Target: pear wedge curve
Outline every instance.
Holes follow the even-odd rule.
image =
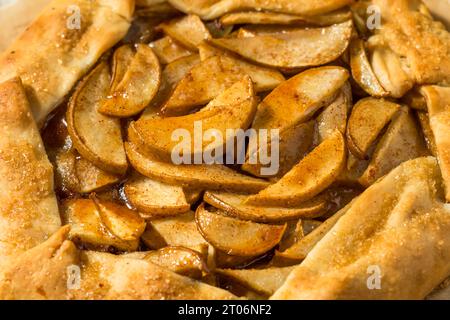
[[[69,103],[66,114],[67,128],[73,143],[78,152],[84,157],[98,167],[108,172],[123,174],[127,169],[128,165],[123,145],[120,123],[118,119],[114,119],[100,114],[97,110],[103,99],[108,93],[110,82],[110,76],[108,70],[108,66],[102,62],[82,81],[76,90]]]
[[[209,40],[215,45],[226,49],[236,53],[245,58],[267,66],[281,68],[296,68],[318,66],[332,61],[338,58],[348,47],[352,31],[352,23],[350,20],[345,22],[328,27],[304,29],[299,29],[282,32],[269,33],[247,38],[227,38],[215,39]]]
[[[302,160],[282,178],[274,184],[263,190],[256,195],[249,196],[245,202],[247,204],[261,206],[266,205],[288,207],[297,206],[317,195],[334,182],[344,167],[346,162],[347,152],[343,136],[339,131],[335,131],[332,136],[324,141]]]

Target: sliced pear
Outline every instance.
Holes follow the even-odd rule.
[[[403,103],[413,109],[420,111],[427,111],[427,105],[426,100],[417,87],[415,87],[404,95],[401,100]]]
[[[201,279],[204,274],[208,272],[208,269],[201,255],[197,252],[188,248],[176,246],[170,246],[146,253],[144,259],[169,270],[181,275],[196,279]]]
[[[142,239],[146,246],[152,249],[159,249],[168,246],[181,246],[202,252],[202,248],[208,247],[207,243],[197,229],[196,223],[194,217],[194,212],[188,212],[188,213],[176,216],[177,217],[169,217],[161,219],[156,219],[148,222],[147,228],[142,236]]]
[[[217,269],[215,272],[226,278],[230,281],[235,281],[261,294],[268,296],[272,295],[285,281],[288,276],[295,267],[296,266],[290,267],[274,267],[262,269],[246,269],[242,270],[224,269]]]
[[[348,124],[347,134],[348,146],[352,153],[361,159],[366,159],[370,148],[387,124],[391,121],[395,114],[399,111],[400,107],[398,104],[390,102],[386,100],[373,98],[365,98],[358,101],[353,108]]]
[[[297,206],[306,201],[314,197],[328,187],[339,175],[345,165],[347,153],[343,136],[339,131],[335,131],[331,137],[323,142],[302,160],[282,178],[277,182],[263,190],[256,195],[249,196],[245,203],[253,205],[264,206],[262,205],[288,207]]]
[[[145,221],[134,211],[122,205],[117,204],[113,202],[105,201],[98,198],[93,194],[91,197],[97,207],[98,213],[103,224],[110,233],[123,240],[130,241],[134,241],[138,240],[145,229],[146,225]]]
[[[136,53],[131,61],[129,66],[121,81],[117,85],[111,95],[107,97],[99,107],[99,111],[104,114],[117,117],[130,117],[142,111],[147,106],[157,93],[160,85],[161,77],[161,70],[157,56],[149,46],[142,44],[138,44]]]
[[[421,93],[425,96],[430,120],[430,125],[435,141],[438,159],[444,182],[446,186],[446,200],[450,202],[450,143],[449,134],[450,136],[450,88],[437,86],[425,86],[421,88]]]
[[[262,254],[268,251],[277,245],[281,239],[287,225],[268,225],[248,221],[244,221],[229,217],[220,214],[220,212],[214,213],[207,210],[203,204],[197,208],[195,216],[197,225],[199,230],[205,239],[213,246],[231,255],[244,256],[253,256]]]
[[[336,95],[349,77],[347,70],[341,67],[328,66],[310,69],[299,74],[282,83],[276,88],[262,101],[258,107],[254,122],[252,127],[256,129],[266,129],[279,128],[281,130],[291,125],[306,121],[310,119],[318,109],[329,104],[335,99]]]
[[[213,190],[223,190],[249,192],[256,192],[267,187],[268,183],[263,180],[250,177],[240,174],[227,167],[220,165],[175,165],[171,163],[163,162],[155,158],[150,158],[138,152],[136,146],[126,143],[125,145],[128,157],[132,166],[139,172],[144,175],[159,181],[172,184],[179,184],[185,187],[201,188]]]
[[[364,173],[358,180],[363,186],[367,187],[374,183],[379,178],[385,175],[405,161],[420,157],[425,155],[425,149],[422,137],[419,132],[415,121],[411,113],[407,107],[402,107],[400,111],[387,129],[385,134],[380,141],[373,155],[368,167]]]
[[[413,87],[414,81],[407,73],[402,65],[402,62],[398,56],[390,48],[378,46],[373,49],[371,60],[371,66],[376,76],[383,87],[389,94],[391,96],[395,98],[400,98]]]
[[[282,33],[275,33],[260,35],[244,39],[240,38],[232,38],[212,39],[211,42],[215,45],[219,46],[234,52],[248,59],[268,66],[282,68],[294,68],[316,66],[330,62],[336,59],[345,51],[348,46],[352,32],[352,23],[350,19],[349,21],[342,23],[333,25],[329,27],[304,29],[293,30]]]
[[[114,51],[112,59],[112,64],[111,68],[112,72],[112,77],[110,89],[110,92],[113,93],[117,87],[124,77],[132,61],[135,54],[131,46],[129,45],[123,45]]]
[[[384,97],[388,95],[388,93],[381,85],[378,79],[373,71],[366,53],[363,40],[359,39],[355,39],[351,42],[350,49],[350,64],[353,77],[358,84],[363,89],[372,96],[379,97]]]
[[[324,108],[321,114],[317,117],[315,125],[316,127],[316,134],[314,146],[319,144],[330,137],[336,129],[345,135],[347,124],[347,120],[348,114],[352,106],[352,96],[350,84],[347,82],[336,98],[331,104]]]
[[[201,20],[197,15],[188,15],[180,18],[177,18],[161,24],[160,27],[165,33],[182,44],[186,47],[192,50],[197,50],[197,46],[203,41],[212,38],[208,30]]]
[[[192,51],[179,44],[169,36],[166,36],[150,43],[149,45],[157,56],[162,64],[167,64],[172,62],[183,57],[191,55]]]
[[[332,228],[339,220],[350,208],[354,200],[353,201],[325,221],[290,247],[282,252],[278,251],[275,252],[275,256],[273,260],[274,264],[281,264],[287,260],[295,262],[299,262],[304,259],[307,255],[312,249]]]
[[[431,154],[436,157],[438,153],[437,152],[437,148],[433,132],[430,123],[430,121],[428,113],[424,112],[418,112],[420,111],[416,112],[425,140],[426,144],[426,145]]]
[[[174,61],[168,64],[164,69],[162,73],[161,80],[161,84],[158,92],[147,108],[146,108],[141,117],[141,119],[146,119],[153,118],[160,113],[161,108],[166,101],[168,100],[176,85],[192,68],[200,62],[199,55],[194,53],[193,55],[187,56]]]
[[[190,208],[189,204],[186,200],[185,194],[182,187],[162,183],[136,173],[134,173],[129,180],[125,183],[123,191],[130,204],[140,212],[143,217],[148,218],[154,218],[180,214],[188,212]]]
[[[79,193],[88,193],[99,190],[111,185],[118,183],[120,179],[119,175],[112,174],[100,169],[87,160],[77,154],[74,151],[70,150],[65,152],[59,152],[55,158],[55,178],[57,185],[72,192]]]
[[[110,83],[110,76],[108,71],[108,67],[105,63],[101,62],[78,86],[69,103],[66,115],[67,127],[69,133],[75,147],[80,154],[98,167],[106,171],[121,174],[125,173],[128,166],[122,140],[121,128],[119,120],[110,118],[101,114],[97,110],[104,98],[108,94]]]
[[[116,218],[103,220],[95,203],[90,199],[75,199],[71,200],[67,200],[62,203],[61,217],[64,224],[68,224],[72,227],[69,236],[73,241],[85,247],[105,250],[112,246],[123,251],[134,251],[138,248],[140,233],[142,229],[142,221],[138,224],[139,228],[135,228],[132,224],[128,224],[128,216],[122,216],[118,215],[114,217]],[[119,234],[125,236],[125,240],[112,233],[109,228],[115,231]],[[106,227],[103,221],[108,222],[109,229]],[[107,216],[111,217],[108,211]],[[134,237],[131,236],[133,233]]]
[[[228,13],[220,18],[220,23],[224,25],[246,24],[269,25],[267,24],[284,25],[308,25],[326,26],[337,23],[340,23],[351,19],[351,12],[348,10],[339,10],[336,11],[316,16],[303,16],[288,14],[273,12],[248,11]]]
[[[193,13],[197,14],[206,20],[211,20],[219,17],[228,12],[258,8],[258,10],[264,10],[292,14],[310,16],[323,14],[343,7],[351,3],[351,0],[298,0],[293,2],[292,0],[218,0],[168,0],[174,7],[186,13]]]
[[[177,85],[174,91],[164,106],[163,111],[166,115],[179,115],[186,114],[194,108],[205,104],[221,94],[225,90],[248,74],[255,84],[255,91],[259,92],[269,90],[274,88],[282,82],[284,78],[280,72],[263,67],[254,65],[230,56],[221,55],[208,58],[192,68],[186,75]]]
[[[174,152],[179,152],[180,156],[189,158],[193,162],[195,155],[213,154],[214,151],[222,149],[222,154],[214,154],[215,158],[221,157],[225,151],[224,146],[228,146],[236,138],[236,133],[229,134],[228,130],[247,129],[250,125],[256,110],[256,100],[251,79],[247,75],[238,82],[233,85],[221,94],[203,109],[196,113],[184,116],[163,118],[145,119],[141,119],[136,122],[135,126],[145,144],[148,151],[170,161]],[[184,141],[184,144],[188,146],[190,150],[184,150],[176,151],[181,142],[172,140],[172,134],[178,130],[184,130],[184,132],[189,132],[189,141]],[[221,134],[222,139],[218,139],[214,138],[214,143],[209,140],[203,139],[203,143],[198,143],[197,131],[201,132],[203,138],[204,133],[212,130]],[[201,128],[196,130],[196,128],[200,122]]]
[[[243,256],[231,255],[223,251],[219,250],[214,247],[210,245],[211,248],[213,248],[211,255],[207,257],[211,257],[214,262],[215,266],[214,270],[218,268],[244,268],[256,262],[265,255],[255,256]]]
[[[313,120],[306,122],[293,125],[282,130],[277,138],[278,140],[278,151],[279,155],[278,164],[278,171],[270,175],[268,171],[263,169],[268,166],[272,166],[272,162],[267,165],[263,165],[258,155],[261,151],[261,150],[249,147],[248,154],[246,158],[246,162],[242,165],[241,169],[257,177],[282,177],[310,151],[313,142],[314,134],[315,121]],[[268,137],[268,145],[257,143],[267,152],[267,156],[270,160],[272,155],[271,153],[272,141],[270,141],[270,137]],[[256,163],[250,162],[252,158],[257,160]]]
[[[324,196],[319,196],[302,204],[296,208],[268,207],[259,207],[245,204],[245,200],[248,198],[248,194],[240,194],[216,191],[217,192],[207,191],[203,196],[204,201],[213,206],[224,211],[229,215],[240,219],[263,223],[278,222],[282,222],[302,218],[314,218],[322,215],[327,211],[328,199]]]
[[[354,153],[349,152],[347,159],[347,165],[336,180],[336,184],[351,186],[360,186],[358,180],[366,170],[371,160],[360,159],[352,154]],[[376,146],[374,145],[369,153],[372,154]]]

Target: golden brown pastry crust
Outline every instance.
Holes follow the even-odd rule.
[[[315,247],[306,258],[290,275],[285,283],[274,295],[271,299],[423,299],[427,294],[450,274],[450,211],[441,200],[442,196],[441,179],[437,162],[433,157],[415,159],[402,164],[381,180],[369,188],[354,202],[346,213]],[[371,274],[368,270],[369,266],[378,266],[381,273],[381,288],[369,290],[367,283]]]
[[[48,159],[40,135],[30,111],[28,102],[20,80],[16,78],[0,84],[0,126],[2,130],[0,137],[0,183],[1,187],[0,196],[0,266],[12,257],[41,243],[58,230],[61,224],[56,197],[54,192],[53,177],[53,168]]]
[[[447,202],[450,202],[450,87],[430,86],[425,86],[420,89],[426,99],[429,116],[430,125],[436,145],[437,155],[441,171],[446,188],[446,198]]]
[[[408,74],[419,84],[446,83],[450,83],[450,34],[442,23],[433,20],[430,16],[419,11],[421,8],[421,1],[401,0],[392,1],[388,0],[374,0],[372,3],[380,7],[382,19],[383,19],[380,32],[389,47],[400,57],[405,57],[404,66]]]
[[[20,76],[24,84],[33,114],[39,126],[43,124],[47,116],[63,99],[72,88],[77,80],[96,62],[103,53],[124,37],[130,25],[130,21],[134,6],[134,0],[53,0],[43,11],[40,15],[26,30],[0,57],[0,83],[14,76]],[[76,12],[70,10],[74,5],[80,9],[81,19],[80,28],[76,29],[76,23],[71,25],[75,20],[71,20]]]

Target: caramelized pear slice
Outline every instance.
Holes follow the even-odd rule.
[[[131,46],[129,45],[124,45],[115,50],[112,59],[111,67],[112,73],[112,77],[111,81],[110,92],[113,93],[117,87],[124,77],[132,61],[135,54]]]
[[[256,192],[263,189],[268,186],[267,182],[263,180],[250,177],[240,174],[225,166],[221,165],[175,165],[171,163],[162,162],[156,158],[152,158],[145,156],[138,152],[136,146],[132,144],[126,143],[125,146],[130,163],[137,171],[146,176],[165,183],[181,185],[184,187],[189,187],[216,190],[223,190],[249,192]]]
[[[189,211],[190,207],[186,200],[185,194],[182,187],[174,185],[168,185],[159,181],[154,180],[136,173],[135,172],[125,184],[123,190],[126,198],[133,207],[137,209],[144,218],[154,218],[175,215]]]
[[[373,71],[367,56],[363,40],[359,39],[355,39],[351,42],[350,49],[350,64],[353,77],[360,86],[363,89],[372,96],[379,97],[383,97],[388,95],[388,94],[381,85],[378,79]]]
[[[147,106],[157,93],[160,85],[161,75],[160,65],[157,57],[149,46],[142,44],[137,44],[137,51],[132,60],[126,72],[121,80],[114,89],[110,96],[107,97],[99,107],[99,111],[104,114],[117,117],[129,117],[139,113]]]
[[[64,224],[69,224],[71,228],[69,236],[73,241],[81,245],[98,249],[107,249],[112,246],[119,250],[128,251],[135,251],[138,247],[140,234],[135,231],[141,230],[142,222],[138,222],[139,227],[130,229],[126,228],[128,223],[123,220],[114,227],[110,224],[109,226],[119,234],[126,235],[126,239],[123,239],[110,232],[104,224],[97,207],[92,199],[75,199],[62,202],[61,218]],[[119,219],[127,219],[127,217],[115,216]],[[106,220],[114,224],[117,220]],[[137,237],[127,237],[134,233]],[[120,228],[125,226],[125,229]]]
[[[126,241],[135,241],[140,238],[141,234],[144,232],[146,225],[145,221],[134,211],[129,209],[125,206],[99,199],[93,194],[91,198],[94,202],[98,211],[98,213],[103,224],[110,233],[119,238]]]
[[[203,275],[207,273],[208,269],[204,260],[200,253],[188,248],[177,246],[169,246],[164,248],[146,253],[144,259],[178,274],[196,279],[201,279]]]
[[[446,186],[446,200],[450,203],[450,124],[450,88],[437,86],[425,86],[421,88],[421,93],[425,96],[430,120],[430,125],[434,138],[436,146],[437,155],[444,182]]]
[[[164,106],[162,111],[167,115],[179,115],[186,114],[195,107],[203,105],[220,95],[222,92],[247,75],[249,75],[254,83],[256,92],[271,90],[280,84],[284,79],[283,75],[278,71],[248,63],[239,59],[232,58],[231,56],[221,55],[219,56],[213,56],[204,60],[197,65],[193,67],[177,85],[174,91]]]
[[[209,154],[216,159],[224,154],[225,147],[229,146],[236,136],[236,130],[249,128],[256,110],[256,100],[251,79],[246,76],[221,94],[203,109],[196,113],[184,116],[138,120],[135,126],[145,144],[147,150],[165,159],[173,159],[175,153],[184,159],[187,157],[191,163],[199,155]],[[199,131],[203,137],[206,132],[214,132],[214,136],[203,138],[201,143],[197,142]],[[173,140],[173,135],[183,129],[183,134],[177,138],[183,138],[182,142]],[[221,134],[221,138],[216,137]]]
[[[347,119],[349,111],[352,106],[352,94],[350,84],[347,82],[336,98],[331,104],[324,108],[321,114],[317,117],[316,122],[316,134],[314,146],[315,145],[319,144],[331,136],[335,130],[339,130],[343,134],[345,134],[347,125]]]
[[[223,215],[219,212],[215,213],[208,211],[203,204],[197,208],[195,216],[196,222],[199,230],[205,239],[214,247],[231,255],[244,256],[253,256],[262,254],[268,251],[277,245],[281,239],[287,225],[270,225],[240,220]]]
[[[101,62],[78,86],[69,103],[66,115],[67,126],[70,136],[75,147],[80,154],[98,167],[106,171],[121,174],[125,173],[128,166],[122,140],[121,128],[119,120],[107,117],[98,112],[98,108],[104,98],[108,94],[110,83],[110,76],[108,71],[108,67],[105,63]]]
[[[203,41],[212,38],[208,30],[199,17],[195,15],[188,15],[180,18],[177,18],[161,24],[160,27],[165,33],[182,44],[186,47],[192,50],[197,50],[197,46]]]
[[[194,212],[188,212],[188,213],[176,216],[153,220],[148,222],[147,227],[142,237],[143,242],[151,249],[159,249],[168,246],[180,246],[203,252],[203,249],[208,247],[207,243],[197,229],[196,223],[194,217]]]
[[[391,121],[395,114],[399,111],[400,107],[398,104],[390,102],[386,100],[373,98],[365,98],[358,101],[353,108],[348,124],[347,135],[348,144],[349,148],[353,154],[361,159],[366,159],[370,148],[387,124]]]
[[[71,150],[64,152],[59,152],[55,158],[55,171],[56,181],[61,184],[62,189],[66,189],[72,192],[81,193],[89,193],[117,183],[120,181],[120,177],[117,175],[109,173],[95,166],[91,162],[80,156]]]
[[[281,130],[292,125],[309,120],[318,109],[331,103],[335,98],[337,93],[347,80],[349,75],[346,69],[340,67],[330,66],[326,66],[307,70],[283,82],[276,88],[262,101],[258,107],[252,127],[256,129],[266,129],[279,128]]]
[[[293,68],[317,66],[330,62],[336,59],[345,51],[348,46],[352,32],[352,22],[350,20],[343,23],[333,25],[329,27],[291,30],[278,33],[269,33],[247,38],[230,38],[214,39],[210,40],[213,44],[236,53],[252,61],[268,66],[282,68]]]
[[[279,139],[278,144],[278,152],[279,156],[278,163],[278,170],[271,171],[267,169],[273,165],[272,161],[267,166],[262,164],[262,162],[259,156],[261,150],[250,147],[245,162],[241,168],[244,171],[258,177],[282,177],[308,153],[312,146],[315,130],[315,121],[312,120],[304,123],[299,123],[283,129],[275,139]],[[267,156],[269,159],[273,160],[271,152],[272,142],[268,136],[268,143],[264,150],[265,152],[267,149]],[[253,158],[253,162],[249,160]]]
[[[264,10],[290,14],[303,15],[307,16],[324,14],[341,8],[351,3],[351,0],[298,0],[296,1],[288,0],[208,0],[168,0],[174,7],[186,13],[194,13],[202,17],[202,19],[209,20],[215,19],[229,12],[257,8],[260,10]]]
[[[407,107],[403,107],[389,126],[385,134],[381,139],[376,148],[368,167],[364,173],[358,180],[363,186],[368,187],[378,179],[383,176],[402,163],[415,158],[425,155],[425,148],[423,139],[418,130],[415,120]]]
[[[162,64],[167,64],[172,62],[183,57],[191,55],[192,51],[186,48],[174,41],[170,36],[166,36],[162,38],[152,42],[149,45],[157,56]]]
[[[256,195],[248,197],[245,203],[251,205],[266,206],[277,206],[288,207],[297,206],[306,201],[314,197],[328,187],[339,175],[345,165],[347,152],[343,136],[339,131],[335,131],[332,136],[323,142],[302,160],[282,178],[277,182],[263,190]]]
[[[169,98],[177,83],[183,79],[186,74],[191,70],[191,68],[200,63],[199,54],[194,54],[176,60],[166,65],[162,73],[161,80],[161,84],[159,88],[158,92],[154,98],[149,105],[141,115],[141,119],[145,119],[154,118],[155,116],[159,116],[159,114],[163,105]]]
[[[215,272],[231,281],[235,281],[244,286],[261,294],[268,296],[272,295],[284,282],[295,266],[288,267],[273,267],[262,269],[245,269],[241,270],[225,269],[217,269]]]
[[[245,24],[268,25],[272,24],[279,25],[303,25],[308,26],[312,25],[321,26],[328,26],[332,24],[344,22],[352,18],[349,10],[338,10],[336,11],[316,16],[303,16],[288,14],[273,12],[246,11],[229,13],[220,18],[220,24],[225,25]]]
[[[428,113],[424,112],[416,111],[417,119],[418,119],[425,139],[426,145],[428,149],[433,156],[437,157],[437,148],[433,132],[430,123],[430,121]]]
[[[268,207],[259,207],[245,204],[245,200],[248,198],[248,194],[240,194],[217,191],[207,191],[204,195],[204,201],[217,208],[225,211],[229,215],[244,220],[265,223],[271,223],[281,222],[303,218],[314,218],[323,215],[327,210],[328,200],[326,196],[318,196],[302,204],[296,208]]]

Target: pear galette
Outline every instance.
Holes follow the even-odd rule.
[[[420,0],[325,0],[53,0],[15,41],[0,56],[0,225],[0,299],[438,299],[449,298],[450,252],[450,33]]]

